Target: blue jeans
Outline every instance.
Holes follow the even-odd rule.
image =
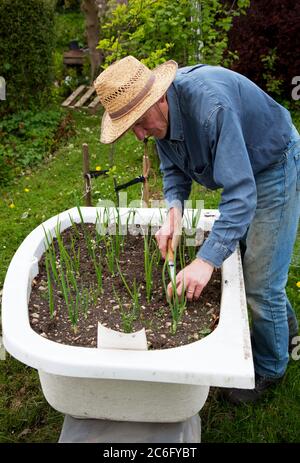
[[[298,325],[296,317],[285,291],[288,275],[288,271],[298,227],[300,211],[300,137],[297,131],[293,126],[292,138],[280,161],[256,176],[257,196],[257,207],[254,218],[241,244],[244,248],[243,267],[247,300],[251,310],[252,320],[252,347],[255,370],[259,375],[275,378],[281,377],[285,372],[289,358],[288,349],[289,334],[294,336],[298,331]]]

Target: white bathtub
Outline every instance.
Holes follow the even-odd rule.
[[[206,400],[210,386],[249,388],[254,388],[254,374],[246,303],[240,254],[238,250],[223,263],[222,270],[222,293],[219,325],[209,336],[185,346],[170,349],[149,351],[104,349],[69,346],[53,342],[37,334],[30,326],[28,308],[32,280],[38,272],[38,261],[44,251],[44,230],[41,224],[27,236],[13,257],[7,273],[3,289],[2,310],[3,342],[6,350],[18,360],[38,370],[42,387],[46,399],[57,411],[77,417],[129,421],[158,422],[179,422],[191,417],[201,409]],[[53,234],[59,217],[62,231],[70,226],[69,213],[76,223],[81,220],[75,207],[56,216],[43,223],[44,228]],[[161,217],[161,209],[136,209],[135,224],[158,224]],[[216,210],[202,210],[198,226],[209,230],[218,214]],[[103,208],[82,207],[84,222],[95,223],[97,213],[103,216]],[[120,208],[121,220],[125,222],[130,209]],[[186,210],[184,219],[191,218],[192,210]]]

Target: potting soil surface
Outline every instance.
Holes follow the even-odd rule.
[[[95,225],[85,224],[93,240],[95,252],[102,264],[102,292],[97,292],[97,280],[94,265],[88,253],[82,224],[76,224],[76,234],[72,227],[61,233],[66,248],[71,257],[80,250],[80,263],[79,270],[75,275],[82,301],[89,299],[85,307],[83,302],[78,307],[78,318],[76,326],[72,326],[63,294],[62,287],[53,282],[54,313],[50,317],[49,304],[49,294],[47,274],[44,254],[39,261],[39,274],[33,279],[29,305],[29,315],[31,327],[40,335],[59,343],[76,346],[97,347],[97,329],[98,321],[108,327],[118,331],[126,331],[123,312],[127,318],[132,311],[133,303],[115,264],[115,275],[109,270],[106,258],[106,247],[104,241],[97,242],[95,230]],[[124,246],[119,255],[119,265],[130,290],[132,291],[134,278],[139,289],[139,307],[129,330],[133,332],[145,328],[147,337],[148,349],[163,349],[177,347],[197,341],[207,335],[217,327],[219,317],[221,288],[221,269],[215,269],[210,281],[203,291],[198,301],[187,301],[187,306],[178,324],[176,334],[171,333],[172,323],[172,314],[166,298],[162,277],[163,263],[157,248],[153,266],[152,280],[153,284],[151,300],[147,302],[144,265],[144,240],[139,227],[135,226],[124,238]],[[56,264],[59,272],[61,262],[57,242],[54,238],[54,247],[56,251]],[[72,235],[74,242],[73,251],[70,245]],[[180,269],[179,259],[177,259],[177,274]],[[166,284],[170,280],[166,270]],[[151,256],[155,246],[152,242]],[[186,252],[186,265],[189,263]]]

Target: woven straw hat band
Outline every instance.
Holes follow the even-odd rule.
[[[124,116],[140,103],[141,103],[152,87],[155,80],[155,74],[139,61],[132,57],[127,57],[116,62],[100,74],[94,84],[102,105],[103,105],[112,120],[118,119]]]
[[[119,110],[112,113],[109,113],[112,120],[115,120],[125,115],[141,102],[149,92],[155,80],[155,75],[151,75],[145,85],[140,91],[133,99],[131,102],[127,103],[124,107]]]

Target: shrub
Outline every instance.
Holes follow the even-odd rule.
[[[105,66],[118,59],[130,54],[141,60],[150,67],[155,66],[168,59],[174,59],[181,65],[193,64],[200,61],[220,65],[223,61],[223,55],[227,45],[227,35],[234,16],[240,14],[249,4],[249,0],[239,0],[237,5],[233,8],[232,1],[223,3],[219,0],[182,0],[171,2],[167,0],[129,0],[127,5],[123,3],[116,6],[116,0],[109,2],[109,7],[106,15],[101,25],[101,39],[98,47],[105,55]]]
[[[21,173],[25,168],[34,166],[44,159],[48,154],[53,152],[61,141],[74,133],[74,129],[72,125],[72,115],[64,116],[63,110],[58,110],[46,110],[37,112],[28,110],[19,112],[9,116],[4,117],[0,122],[0,186],[8,184],[14,174]]]
[[[6,79],[6,100],[0,102],[0,115],[5,113],[27,108],[34,104],[42,104],[47,102],[50,94],[49,90],[52,78],[52,55],[54,40],[54,11],[50,1],[42,0],[0,0],[0,29],[1,33],[0,48],[0,75]]]
[[[229,49],[233,52],[237,52],[239,57],[231,68],[245,75],[271,94],[276,97],[282,96],[291,99],[292,83],[292,78],[300,74],[299,33],[300,3],[293,0],[275,0],[271,2],[267,0],[251,0],[251,5],[245,16],[241,16],[234,19],[232,28],[229,34]]]
[[[81,12],[55,12],[55,48],[62,52],[68,50],[70,41],[73,40],[77,40],[80,47],[86,46],[84,17]]]

